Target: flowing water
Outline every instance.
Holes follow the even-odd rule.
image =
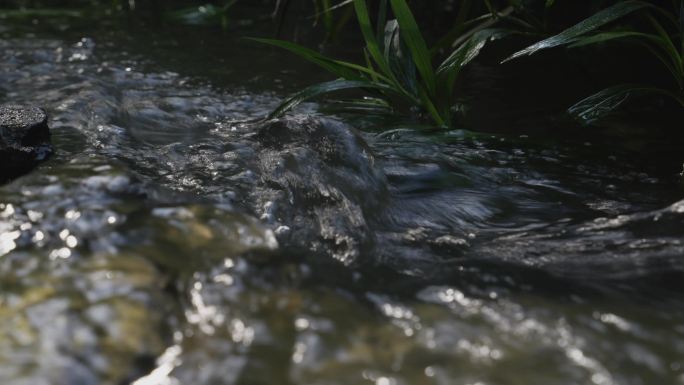
[[[268,68],[279,67],[278,54],[233,41],[194,44],[198,38],[151,27],[141,30],[105,25],[61,29],[57,23],[42,33],[27,32],[25,25],[4,26],[0,43],[0,103],[23,103],[44,106],[50,114],[55,155],[31,173],[0,187],[0,381],[3,385],[344,384],[399,385],[403,384],[524,385],[573,384],[624,385],[684,384],[684,203],[675,173],[664,172],[658,159],[615,146],[550,140],[542,135],[464,137],[460,131],[427,135],[407,124],[384,130],[356,130],[364,125],[317,113],[314,105],[281,120],[258,124],[236,122],[262,116],[284,95],[296,75]]]

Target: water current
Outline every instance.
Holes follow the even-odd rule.
[[[553,141],[533,135],[464,136],[462,130],[429,135],[408,124],[378,131],[335,116],[325,116],[312,104],[285,118],[265,123],[238,123],[265,115],[285,94],[279,86],[288,75],[274,70],[273,81],[259,79],[273,54],[235,50],[221,65],[224,71],[204,72],[209,55],[192,58],[193,43],[157,32],[128,41],[102,29],[34,35],[5,28],[0,40],[0,102],[43,106],[49,113],[55,156],[29,174],[0,186],[0,382],[4,385],[346,384],[581,385],[684,385],[684,203],[676,174],[664,172],[657,160],[623,149],[594,143]]]

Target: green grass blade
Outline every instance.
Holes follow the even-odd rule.
[[[323,18],[325,27],[328,34],[329,36],[331,32],[333,27],[333,16],[331,12],[324,12],[324,14]],[[330,0],[321,0],[322,6],[323,9],[326,10],[330,9],[332,5],[331,4]]]
[[[384,31],[384,35],[383,44],[385,61],[386,60],[389,62],[390,57],[392,53],[392,49],[398,50],[400,46],[397,44],[396,40],[399,35],[399,26],[397,20],[391,20],[386,23]]]
[[[579,39],[568,47],[573,48],[610,41],[611,40],[619,39],[640,38],[638,43],[660,60],[665,66],[675,79],[680,88],[684,85],[684,77],[681,66],[681,59],[675,49],[670,39],[662,35],[657,35],[638,32],[624,31],[626,32],[605,32]]]
[[[385,59],[383,55],[371,24],[368,11],[365,0],[354,0],[354,5],[357,16],[358,22],[366,44],[366,49],[380,71],[385,77],[387,84],[393,87],[397,93],[401,94],[405,98],[415,102],[417,98],[403,87],[391,69],[390,65]]]
[[[393,12],[399,24],[402,38],[411,53],[414,63],[424,82],[430,96],[434,97],[436,94],[436,82],[434,70],[432,66],[430,53],[413,15],[405,0],[390,0]]]
[[[377,41],[381,41],[384,33],[384,28],[386,24],[387,20],[387,0],[380,0],[380,4],[378,10],[378,15],[376,29],[376,37]]]
[[[329,58],[315,51],[294,43],[275,39],[257,38],[246,38],[249,40],[271,45],[285,49],[307,60],[316,64],[337,76],[350,80],[365,80],[360,74],[362,73],[378,79],[389,81],[387,78],[375,71],[370,67],[366,67],[351,63],[337,60]]]
[[[641,1],[631,0],[627,0],[618,3],[597,13],[590,17],[556,35],[541,41],[515,53],[504,60],[503,62],[509,61],[519,57],[533,54],[541,50],[547,49],[572,43],[582,36],[631,13],[649,6],[649,4]]]
[[[642,46],[660,60],[672,75],[681,89],[684,84],[684,80],[682,77],[682,75],[675,66],[670,59],[669,55],[668,55],[652,45],[653,44],[643,43]],[[659,44],[662,46],[664,43]]]
[[[364,51],[364,57],[366,64],[367,68],[372,69],[374,69],[374,67],[370,57],[367,49],[364,48],[363,53]],[[379,80],[378,76],[376,75],[371,75],[371,80],[375,82],[378,82]]]
[[[512,31],[500,29],[486,29],[477,32],[452,52],[441,64],[437,71],[437,75],[441,82],[446,80],[448,97],[454,94],[454,85],[462,68],[472,61],[481,51],[485,46],[487,42],[501,38],[511,34]]]
[[[298,92],[279,105],[272,113],[268,115],[267,119],[272,119],[281,116],[302,103],[327,93],[343,90],[359,88],[372,89],[376,89],[391,92],[395,91],[390,87],[382,84],[365,81],[353,81],[342,79],[338,79],[333,81],[316,84],[306,88]]]
[[[418,83],[416,73],[416,67],[414,62],[409,54],[406,46],[401,37],[401,33],[398,22],[394,19],[386,23],[384,34],[384,56],[396,78],[407,91],[414,95],[418,96]]]
[[[602,43],[614,40],[633,38],[645,38],[651,40],[660,40],[657,36],[640,32],[628,31],[612,31],[610,32],[603,32],[588,36],[579,38],[576,41],[569,45],[570,48],[575,48]]]
[[[579,38],[573,43],[568,46],[574,48],[616,40],[636,38],[641,45],[660,60],[667,68],[673,76],[680,87],[684,84],[684,74],[682,70],[681,58],[671,40],[661,26],[658,35],[647,33],[628,31],[603,32],[588,36]],[[658,23],[654,19],[653,23]]]
[[[501,29],[486,29],[477,32],[469,39],[464,43],[455,49],[441,64],[438,69],[437,74],[442,75],[448,72],[462,68],[474,59],[479,54],[486,44],[487,42],[502,38],[511,34],[512,34],[512,31]]]
[[[655,18],[649,16],[649,19],[656,30],[660,36],[662,41],[664,44],[664,48],[680,74],[684,74],[684,69],[681,56],[679,51],[672,40],[669,34]]]
[[[337,101],[332,101],[328,103],[321,109],[327,113],[345,113],[362,114],[366,116],[371,115],[388,117],[392,116],[396,116],[397,112],[393,110],[389,104],[384,99],[368,98],[349,100]]]
[[[321,10],[313,15],[312,18],[317,19],[321,16],[326,13],[331,13],[331,12],[344,7],[352,3],[354,1],[352,0],[345,0],[333,6],[328,7]]]
[[[419,91],[419,96],[422,104],[429,114],[432,119],[436,124],[437,126],[441,127],[445,127],[447,124],[446,119],[448,119],[448,115],[447,117],[442,116],[433,103],[431,99],[421,87]],[[452,122],[448,122],[449,124]]]
[[[369,53],[382,73],[389,78],[394,78],[388,64],[384,59],[373,29],[371,23],[365,0],[354,0],[354,6],[356,11],[358,22],[366,44]]]
[[[472,19],[467,19],[471,11],[473,0],[464,0],[460,6],[455,20],[449,31],[444,34],[430,49],[433,58],[444,49],[449,49],[456,40],[464,35],[464,32],[472,25],[478,23],[491,17],[491,15],[489,14],[482,15]]]
[[[489,12],[490,13],[496,18],[497,17],[497,13],[495,7],[492,5],[491,0],[484,0],[485,5]]]
[[[345,27],[354,14],[354,10],[353,7],[346,7],[340,16],[338,17],[333,29],[333,32],[331,36],[331,40],[335,40],[339,36],[341,35]],[[348,3],[351,4],[351,1]]]

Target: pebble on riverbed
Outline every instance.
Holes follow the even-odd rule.
[[[48,118],[46,113],[42,108],[11,105],[0,106],[0,183],[5,182],[28,172],[39,162],[46,159],[52,151],[50,144],[50,132],[47,124]]]

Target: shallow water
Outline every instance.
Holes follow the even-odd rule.
[[[609,145],[557,141],[535,136],[464,137],[458,130],[440,136],[423,134],[409,125],[382,131],[357,132],[352,122],[320,114],[310,105],[294,116],[265,124],[235,123],[262,115],[278,102],[284,73],[266,81],[255,76],[273,52],[248,51],[227,61],[228,72],[201,74],[205,59],[191,43],[152,29],[152,49],[113,27],[34,35],[6,32],[0,41],[0,101],[42,105],[50,112],[56,154],[32,173],[0,187],[0,383],[5,384],[328,384],[684,384],[684,236],[684,200],[676,176],[664,171],[658,160]]]

